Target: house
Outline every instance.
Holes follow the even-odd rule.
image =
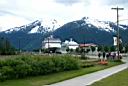
[[[93,54],[91,53],[95,54],[99,53],[97,51],[97,45],[92,43],[88,43],[90,44],[80,44],[79,46],[80,48],[84,48],[86,52],[88,50],[89,50],[88,54]],[[92,52],[91,49],[91,47],[95,47],[95,51]]]

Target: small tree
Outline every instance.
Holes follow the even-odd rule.
[[[68,52],[71,50],[68,48],[65,50]]]
[[[127,53],[128,51],[128,43],[125,47],[125,53]]]
[[[110,48],[110,52],[114,52],[116,49],[116,47],[115,46],[111,46]]]
[[[72,47],[70,50],[71,54],[73,51]]]
[[[1,39],[0,37],[0,54],[3,55],[8,55],[15,54],[15,49],[10,43],[7,39],[2,37]]]
[[[85,49],[83,48],[81,48],[80,51],[80,53],[83,53]]]
[[[79,53],[79,48],[76,48],[75,52],[76,50],[76,53]]]
[[[121,43],[119,46],[119,51],[122,52],[123,50],[123,45]]]
[[[91,50],[93,53],[96,49],[94,46],[91,46]]]
[[[76,53],[81,53],[81,48],[77,47],[79,48],[76,48],[76,51],[75,49]]]
[[[104,49],[105,52],[108,52],[109,51],[109,47],[107,46],[105,46]]]
[[[98,46],[97,52],[98,50],[98,52],[103,50],[102,46]]]
[[[91,50],[89,49],[87,49],[86,52],[87,53]]]

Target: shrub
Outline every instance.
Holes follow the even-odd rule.
[[[120,59],[117,59],[112,61],[116,62],[122,62],[122,60]]]
[[[25,63],[26,64],[18,65],[14,68],[15,72],[16,78],[22,78],[31,74],[29,73],[32,71],[31,66]]]
[[[21,78],[29,76],[32,76],[43,75],[57,72],[64,71],[79,69],[80,67],[78,59],[75,58],[70,56],[54,57],[42,57],[34,56],[36,57],[30,56],[20,56],[20,57],[8,59],[0,60],[0,80],[3,81],[7,79],[12,79]]]
[[[80,65],[77,59],[75,59],[72,57],[70,58],[66,57],[64,58],[65,60],[65,64],[64,68],[65,66],[64,70],[73,70],[81,68],[80,67]]]
[[[54,64],[53,72],[64,71],[65,66],[65,62],[64,58],[53,58],[52,61]]]
[[[91,63],[89,63],[81,65],[83,69],[84,68],[91,67],[95,66],[95,65]]]
[[[1,68],[4,64],[4,61],[2,60],[0,60],[0,66]]]
[[[23,62],[22,60],[13,58],[14,59],[6,59],[3,64],[3,66],[8,66],[15,67],[16,65],[20,65],[24,64],[24,60]]]
[[[84,55],[86,54],[84,53],[81,54],[81,59],[85,60],[89,58],[88,57]]]
[[[11,79],[13,77],[14,73],[14,71],[12,67],[8,66],[3,66],[0,70],[0,76],[1,76],[0,80],[2,81],[7,79]]]

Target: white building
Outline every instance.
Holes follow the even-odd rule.
[[[57,38],[53,38],[53,36],[51,36],[45,39],[44,40],[42,43],[42,48],[46,48],[44,49],[51,48],[61,48],[61,40]]]
[[[70,49],[74,49],[74,50],[79,47],[79,44],[76,42],[72,40],[72,39],[71,37],[70,41],[68,41],[66,40],[62,45],[62,46],[66,46],[65,47]]]

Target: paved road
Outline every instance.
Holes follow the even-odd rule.
[[[112,75],[113,74],[114,74],[127,68],[128,68],[128,58],[124,58],[123,60],[127,62],[127,63],[120,65],[110,68],[103,70],[93,73],[81,76],[68,80],[57,83],[50,85],[46,85],[49,86],[85,86],[90,85],[95,82],[107,77]]]

